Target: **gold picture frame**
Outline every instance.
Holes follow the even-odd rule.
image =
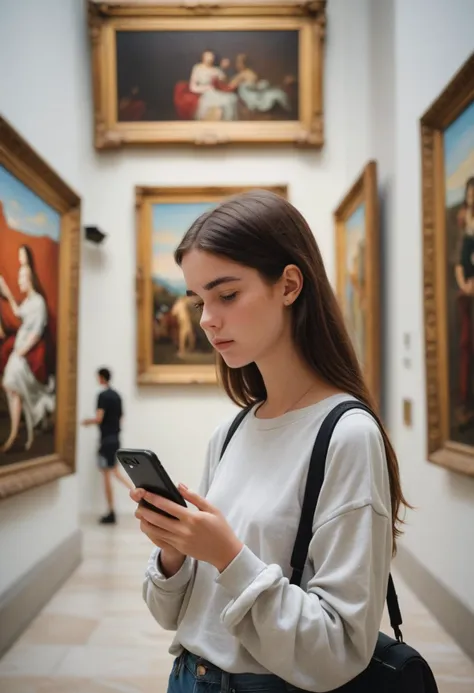
[[[375,161],[369,161],[358,178],[344,197],[334,212],[337,278],[336,277],[337,295],[369,389],[376,403],[380,405],[380,254],[379,207],[377,183],[377,165]]]
[[[80,242],[80,198],[29,145],[4,118],[0,117],[0,170],[5,187],[10,184],[17,185],[39,205],[44,204],[55,216],[59,238],[58,258],[57,326],[55,333],[56,355],[54,363],[56,407],[53,413],[54,427],[51,433],[51,445],[54,449],[53,454],[39,455],[34,453],[38,437],[34,439],[30,451],[22,453],[20,462],[8,463],[8,452],[0,452],[0,499],[6,498],[75,472],[77,351],[78,309]],[[22,209],[16,198],[8,201],[11,211],[17,217],[14,228],[7,221],[6,208],[2,207],[2,223],[0,234],[6,240],[8,231],[20,229],[22,239],[24,229],[19,220],[27,209]],[[47,226],[45,218],[28,219],[23,217],[28,223]],[[0,347],[7,342],[3,331]],[[46,236],[33,240],[42,242]]]
[[[137,262],[136,285],[137,325],[137,381],[138,385],[201,384],[217,384],[215,353],[199,325],[199,314],[186,305],[184,280],[181,271],[174,262],[173,252],[190,225],[199,215],[230,196],[250,190],[256,186],[196,187],[150,187],[140,186],[135,189],[136,201],[136,252]],[[261,187],[287,198],[287,185],[274,185]]]
[[[274,0],[270,3],[257,0],[207,3],[198,1],[190,3],[170,2],[106,2],[88,0],[90,37],[91,41],[95,129],[95,146],[99,151],[131,144],[171,144],[184,143],[205,146],[239,143],[292,143],[299,146],[321,148],[324,144],[323,121],[323,85],[326,0]],[[190,84],[192,71],[206,51],[214,53],[230,51],[231,57],[224,76],[226,83],[213,98],[206,96],[206,110],[203,99]],[[278,57],[268,62],[261,47],[265,32],[287,32],[287,53],[280,37]],[[160,50],[164,52],[166,70],[154,70],[154,78],[148,77],[147,62],[149,55],[155,59]],[[189,58],[184,50],[176,52],[176,34],[187,31],[186,42]],[[247,45],[242,34],[235,36],[234,47],[229,47],[229,37],[218,36],[219,32],[247,32]],[[261,75],[249,66],[252,52],[263,52],[258,61]],[[246,83],[238,88],[233,80],[238,73]],[[136,39],[136,32],[146,32],[147,41]],[[161,32],[160,42],[156,42],[153,32]],[[222,61],[211,66],[213,70],[224,66]],[[238,55],[243,55],[246,61],[239,66]],[[166,35],[170,40],[169,58],[167,52]],[[260,94],[255,97],[256,85]],[[215,40],[207,35],[215,33]]]
[[[426,384],[428,458],[430,462],[464,474],[474,476],[474,410],[472,399],[474,395],[472,351],[472,339],[474,300],[469,293],[472,282],[465,273],[472,269],[473,256],[470,248],[474,225],[467,231],[468,191],[470,181],[470,216],[474,209],[474,54],[472,54],[420,120],[422,171],[424,325]]]

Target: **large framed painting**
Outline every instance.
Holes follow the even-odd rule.
[[[76,403],[76,370],[80,213],[80,199],[5,120],[0,117],[0,499],[75,472]]]
[[[428,459],[432,462],[465,474],[474,475],[474,55],[473,53],[421,119],[423,198],[424,289]]]
[[[92,69],[95,109],[95,146],[100,150],[135,143],[188,143],[196,145],[216,145],[240,142],[253,143],[287,143],[318,148],[323,145],[323,54],[326,0],[273,0],[269,2],[259,0],[220,2],[107,2],[89,0],[89,22],[92,52]]]
[[[191,298],[187,297],[183,273],[174,260],[174,251],[190,226],[200,215],[216,206],[226,198],[253,188],[240,186],[234,187],[136,187],[137,226],[137,263],[136,286],[137,310],[137,384],[165,384],[216,383],[215,353],[199,324],[200,316]],[[283,185],[271,186],[259,186],[287,198],[287,188]]]
[[[335,233],[336,238],[337,294],[352,341],[367,384],[376,403],[380,405],[380,323],[379,308],[380,304],[379,209],[377,183],[377,163],[371,160],[340,203],[334,213]]]

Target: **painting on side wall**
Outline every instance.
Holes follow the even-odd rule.
[[[377,162],[371,161],[366,166],[360,176],[347,193],[334,213],[336,241],[337,293],[347,327],[367,384],[376,403],[380,402],[379,384],[380,380],[380,368],[379,269],[379,230],[377,180]]]
[[[225,2],[207,5],[163,2],[110,4],[89,0],[89,20],[92,45],[95,106],[95,144],[98,149],[116,147],[131,143],[188,143],[200,145],[215,145],[236,142],[292,142],[302,146],[321,147],[323,143],[322,82],[325,18],[325,0],[295,3],[290,0],[272,3],[255,1],[248,3]]]
[[[423,191],[424,292],[426,370],[428,425],[428,454],[431,461],[462,473],[474,475],[474,57],[473,53],[421,119]]]
[[[186,288],[181,268],[174,262],[174,252],[188,229],[201,214],[211,210],[228,197],[253,188],[241,187],[185,187],[181,188],[151,187],[140,187],[136,189],[137,222],[137,266],[136,289],[138,320],[137,325],[137,378],[139,384],[163,384],[216,383],[215,353],[200,325],[200,313],[194,298],[186,296]],[[260,186],[281,196],[287,199],[287,187],[282,186]]]
[[[80,206],[80,199],[31,148],[11,126],[0,116],[0,499],[74,472],[75,436],[77,320]]]

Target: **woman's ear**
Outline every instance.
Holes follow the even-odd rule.
[[[289,306],[298,298],[303,286],[303,276],[300,269],[295,265],[287,265],[284,270],[282,276],[283,284],[283,299],[284,305]]]

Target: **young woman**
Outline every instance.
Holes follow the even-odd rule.
[[[371,401],[312,232],[299,212],[285,200],[267,191],[254,191],[234,197],[199,218],[186,234],[175,254],[201,317],[201,325],[216,350],[221,381],[229,397],[239,406],[252,405],[219,462],[220,451],[231,421],[222,424],[211,437],[199,495],[180,485],[182,495],[193,508],[184,508],[138,489],[130,493],[137,503],[142,497],[178,518],[174,520],[139,506],[140,528],[156,546],[150,558],[144,584],[144,599],[161,627],[177,632],[169,652],[176,657],[169,681],[168,693],[281,692],[298,690],[329,691],[350,680],[367,667],[373,653],[381,620],[403,497],[396,457],[379,418],[357,409],[346,413],[336,426],[328,452],[325,477],[313,523],[313,535],[301,587],[289,583],[291,554],[298,526],[310,455],[321,422],[336,404],[354,397],[371,406]]]
[[[2,386],[6,394],[11,422],[11,430],[7,439],[0,448],[0,452],[8,452],[18,436],[22,411],[25,419],[27,435],[25,449],[29,450],[33,444],[35,427],[55,410],[55,396],[51,382],[45,382],[46,368],[45,335],[48,319],[47,305],[41,291],[39,282],[31,259],[26,254],[27,261],[22,261],[23,245],[19,255],[20,265],[18,276],[18,284],[20,291],[26,298],[18,305],[12,292],[4,279],[0,276],[0,290],[10,304],[13,314],[21,320],[21,324],[17,332],[3,372]]]

